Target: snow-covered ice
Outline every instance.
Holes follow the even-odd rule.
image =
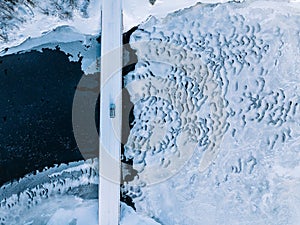
[[[152,5],[149,0],[141,0],[137,2],[136,0],[123,0],[123,15],[124,31],[127,31],[133,27],[138,25],[142,22],[146,20],[149,16],[153,16],[163,18],[169,13],[193,6],[198,2],[207,3],[218,3],[227,2],[230,0],[203,0],[199,1],[195,0],[177,0],[173,1],[163,0],[156,0],[154,4]]]
[[[122,216],[120,220],[120,225],[142,225],[140,224],[147,225],[158,225],[161,224],[157,222],[151,218],[147,217],[146,215],[142,215],[138,214],[130,207],[123,203],[121,203],[121,214]]]
[[[300,115],[299,111],[300,95],[299,87],[300,75],[300,7],[298,3],[290,3],[286,1],[247,1],[242,3],[202,4],[170,14],[165,18],[159,19],[152,17],[138,27],[131,37],[130,43],[139,58],[134,70],[124,78],[134,106],[135,121],[126,145],[125,156],[133,160],[133,166],[138,172],[138,176],[122,190],[133,198],[138,212],[145,214],[164,224],[254,224],[298,224],[300,208],[299,150]],[[184,162],[180,159],[185,157],[189,159]]]
[[[34,174],[30,174],[14,182],[6,184],[0,188],[0,225],[59,225],[98,225],[98,185],[99,181],[98,166],[98,159],[91,159],[89,160],[69,163],[51,168],[46,168],[42,171],[38,171]],[[149,225],[159,224],[152,219],[144,215],[140,215],[127,205],[123,203],[121,205],[122,218],[119,224],[126,225],[138,225],[142,224]]]
[[[38,171],[34,174],[30,174],[19,180],[5,185],[0,188],[0,223],[7,225],[12,224],[16,225],[21,224],[52,224],[71,224],[72,220],[76,220],[78,224],[87,224],[89,220],[94,225],[93,221],[97,221],[97,215],[98,205],[97,192],[99,179],[98,174],[98,158],[91,160],[74,162],[47,169],[47,168],[40,172]],[[87,222],[87,218],[90,214],[94,214]],[[63,210],[65,217],[59,217]],[[67,219],[69,223],[64,223]],[[83,219],[86,223],[82,222]]]

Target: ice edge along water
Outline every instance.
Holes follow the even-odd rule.
[[[80,224],[96,225],[97,212],[97,203],[95,193],[99,182],[98,169],[98,159],[91,159],[84,161],[74,162],[67,164],[63,164],[38,172],[37,170],[35,174],[30,174],[19,180],[5,185],[0,188],[0,224],[10,225],[11,224],[17,225],[32,224],[40,225],[51,224],[67,224],[65,222],[75,220]],[[86,220],[87,215],[77,215],[73,214],[57,217],[62,209],[66,212],[87,210],[89,203],[94,210],[90,210],[89,214],[93,215],[89,223],[81,221]],[[83,194],[81,189],[85,190]]]

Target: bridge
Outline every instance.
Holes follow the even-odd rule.
[[[99,171],[99,224],[104,225],[115,225],[119,224],[120,210],[120,183],[121,171],[120,167],[121,141],[122,103],[121,93],[122,83],[122,0],[102,0],[102,12],[101,10],[102,20],[101,49],[100,102],[100,121],[99,158],[100,162]]]

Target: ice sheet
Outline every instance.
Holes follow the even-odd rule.
[[[243,3],[230,3],[211,5],[199,4],[191,8],[176,12],[162,19],[152,17],[138,27],[131,37],[131,45],[139,57],[134,71],[126,75],[126,84],[134,104],[135,121],[126,145],[126,157],[133,160],[133,166],[138,172],[138,177],[124,188],[124,192],[133,198],[138,212],[145,214],[164,224],[212,224],[260,224],[297,224],[299,220],[300,203],[299,199],[300,181],[299,177],[300,115],[299,111],[300,95],[299,87],[300,75],[300,11],[299,4],[280,1],[247,1]],[[181,159],[188,156],[189,160],[182,163]]]

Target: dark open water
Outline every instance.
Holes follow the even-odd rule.
[[[21,177],[30,172],[43,169],[44,167],[65,162],[75,161],[83,159],[77,147],[72,128],[72,103],[77,83],[83,75],[80,62],[69,62],[67,55],[58,50],[50,50],[46,49],[42,53],[34,51],[28,53],[5,56],[0,58],[0,185],[15,178]]]

